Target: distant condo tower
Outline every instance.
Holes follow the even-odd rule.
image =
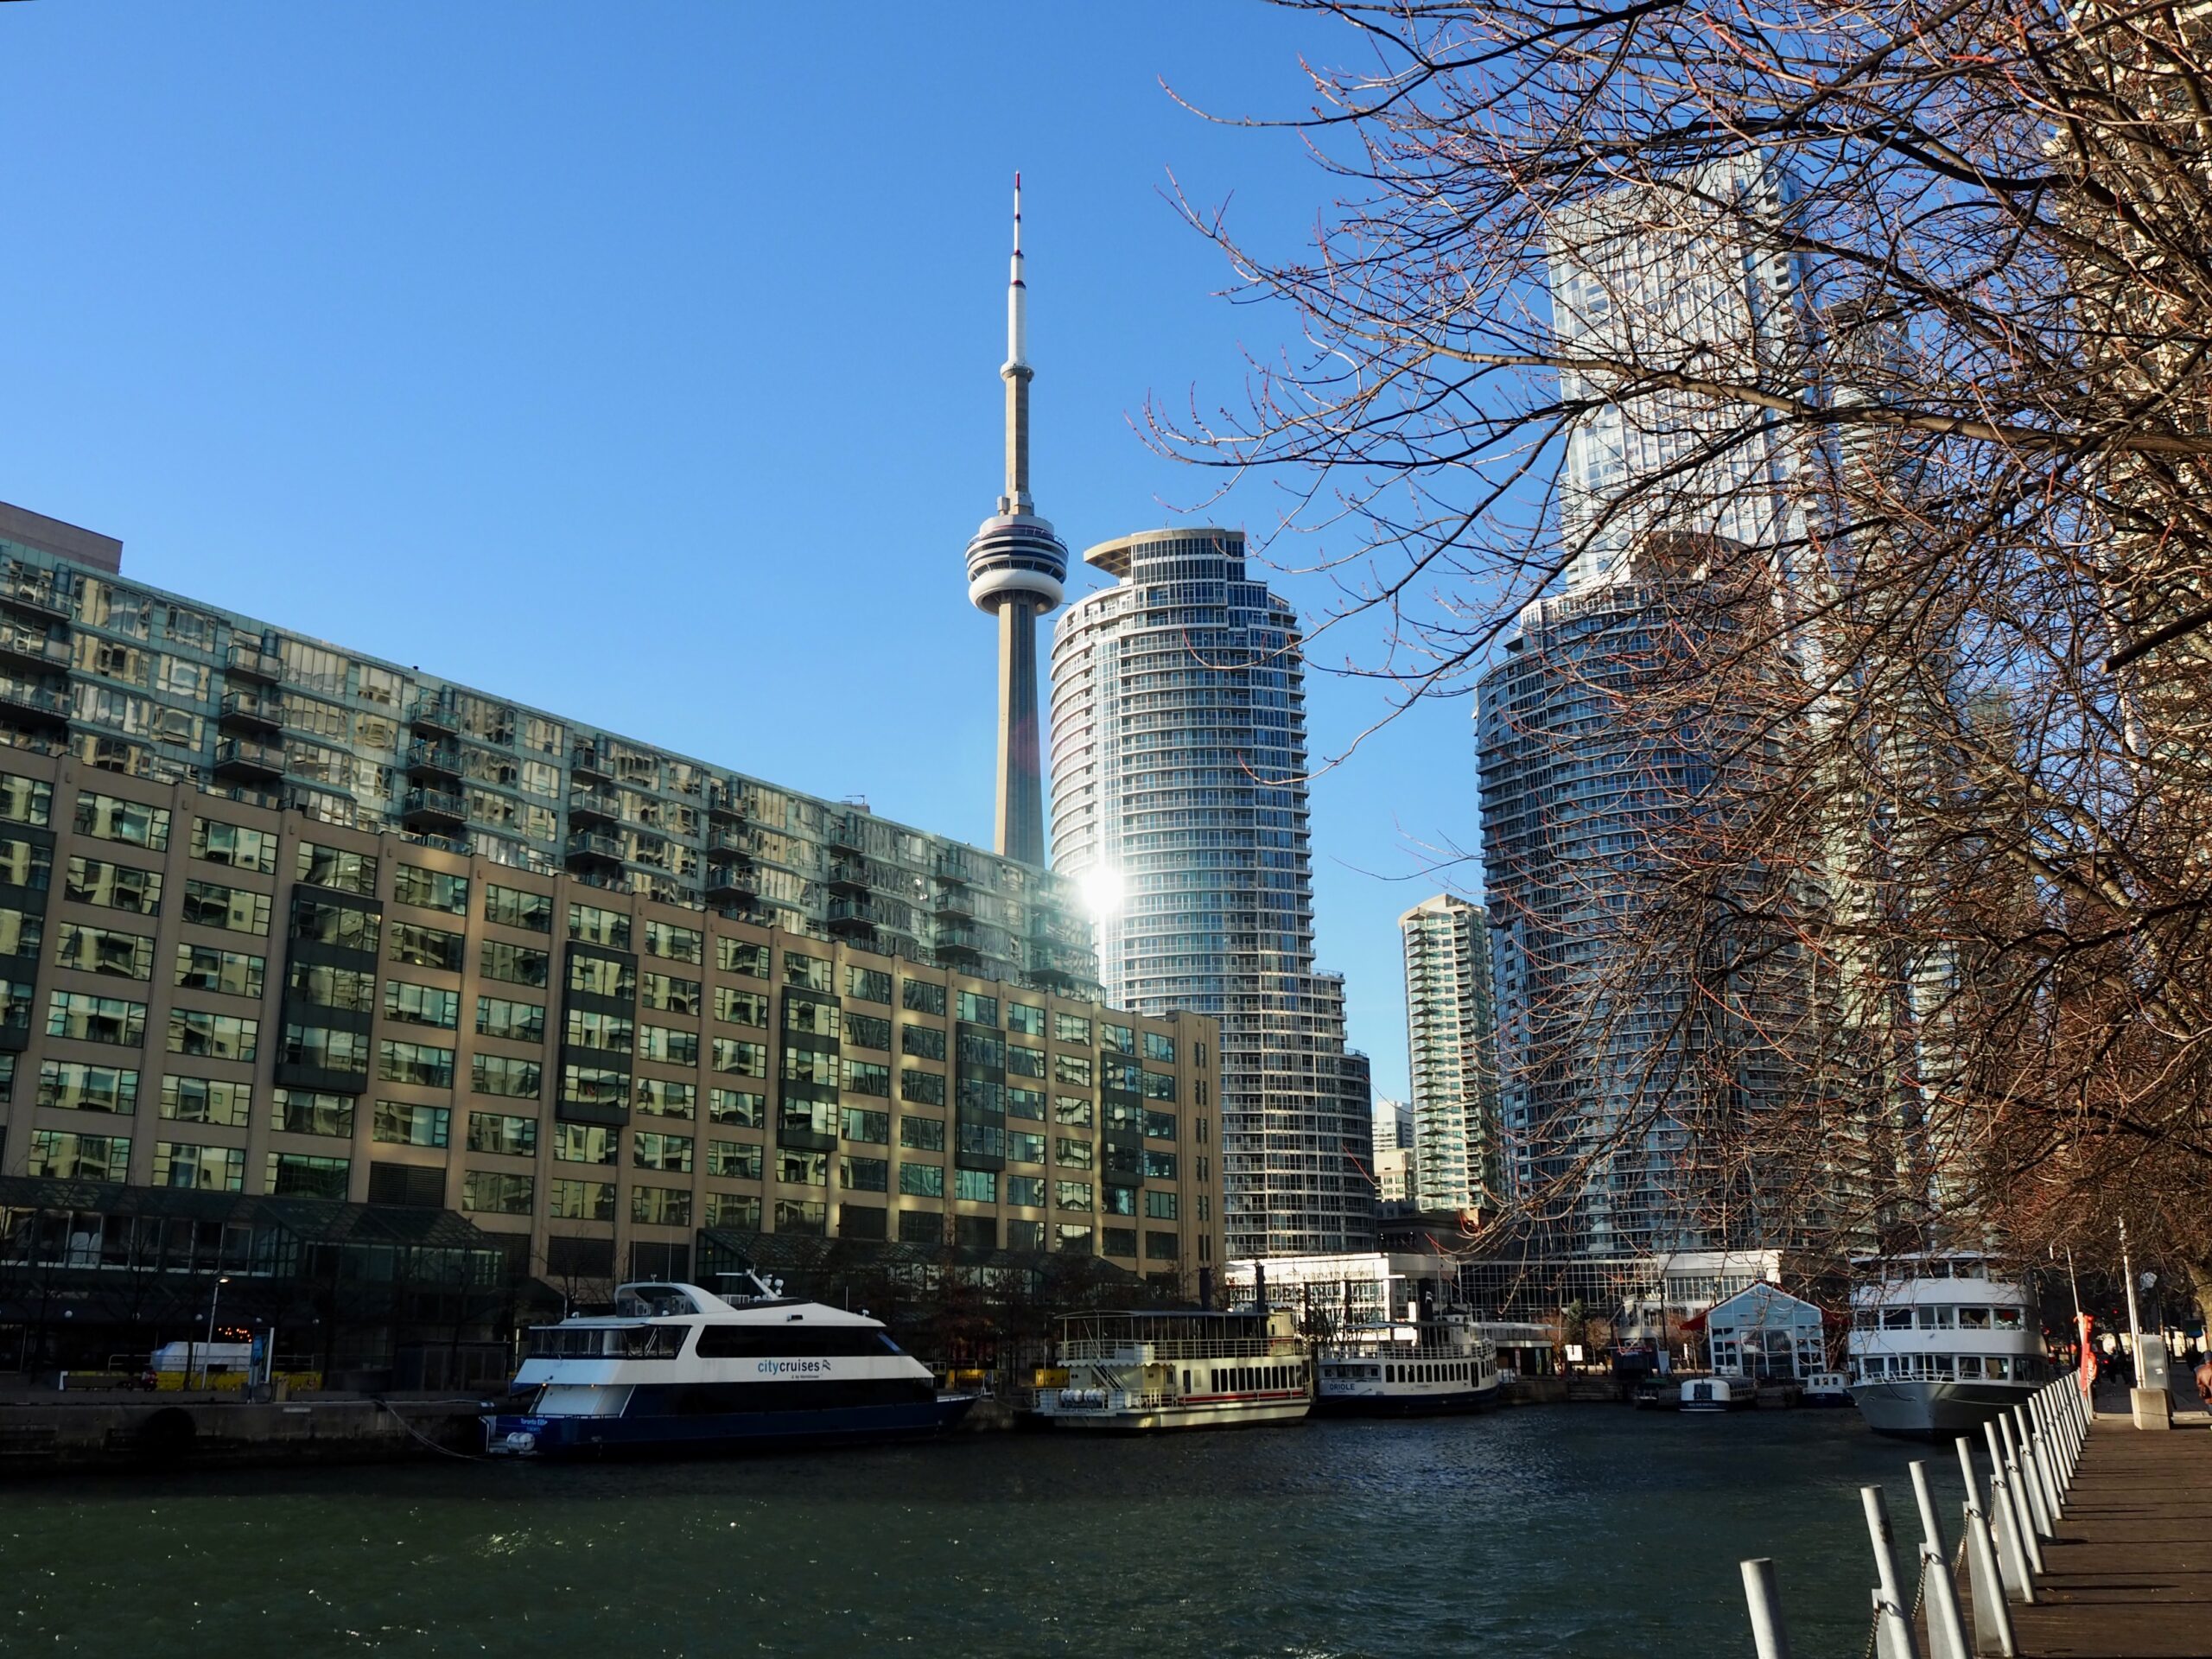
[[[1039,868],[1046,862],[1040,755],[1036,630],[1038,619],[1062,602],[1068,552],[1048,521],[1035,514],[1029,486],[1029,384],[1034,372],[1026,358],[1026,295],[1020,236],[1020,184],[1018,172],[1014,182],[1014,243],[1008,300],[1008,354],[1001,372],[1006,385],[1005,488],[994,515],[984,521],[967,547],[969,600],[997,618],[999,677],[995,849],[1001,855]]]

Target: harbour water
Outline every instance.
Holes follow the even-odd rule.
[[[1866,1628],[1869,1562],[1856,1487],[1885,1484],[1906,1560],[1916,1534],[1906,1461],[1929,1456],[1955,1532],[1960,1485],[1947,1453],[1875,1439],[1852,1412],[1784,1411],[1697,1417],[1568,1405],[1420,1422],[1335,1421],[1282,1429],[1127,1440],[982,1434],[930,1446],[703,1462],[551,1466],[440,1462],[362,1469],[84,1479],[0,1488],[0,1653],[175,1659],[285,1653],[531,1656],[537,1659],[761,1654],[1376,1656],[1666,1656],[1748,1651],[1737,1560],[1774,1555],[1801,1651],[1856,1651]]]

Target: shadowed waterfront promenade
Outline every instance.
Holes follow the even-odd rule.
[[[2101,1415],[2088,1436],[2056,1539],[2044,1547],[2047,1572],[2036,1580],[2037,1605],[2013,1607],[2012,1615],[2022,1659],[2178,1659],[2212,1656],[2212,1434],[2196,1413],[2170,1433],[2137,1433],[2124,1416]]]

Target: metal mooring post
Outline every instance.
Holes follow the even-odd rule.
[[[1997,1530],[1997,1540],[2005,1588],[2012,1599],[2031,1605],[2034,1600],[2033,1585],[2025,1548],[2022,1541],[2019,1512],[2010,1490],[1998,1427],[1994,1420],[1985,1421],[1984,1428],[1992,1464],[1991,1506]]]
[[[1778,1592],[1778,1582],[1773,1561],[1768,1558],[1754,1558],[1740,1562],[1757,1659],[1789,1659],[1789,1650]]]
[[[1872,1593],[1878,1659],[1920,1659],[1909,1609],[1900,1592],[1893,1550],[1891,1530],[1881,1488],[1878,1484],[1861,1487],[1862,1500],[1878,1580]]]
[[[1974,1611],[1974,1649],[1979,1659],[2014,1659],[2017,1649],[2005,1599],[2005,1588],[1974,1461],[1973,1446],[1968,1437],[1956,1437],[1955,1447],[1966,1487],[1964,1517],[1969,1572],[1969,1586]]]
[[[1953,1570],[1923,1460],[1914,1460],[1909,1465],[1923,1537],[1920,1551],[1930,1659],[1971,1659],[1956,1594]]]

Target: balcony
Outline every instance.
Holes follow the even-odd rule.
[[[856,861],[865,856],[864,835],[861,819],[857,814],[844,813],[832,818],[826,826],[828,845],[833,856],[842,856]]]
[[[267,649],[257,641],[251,644],[233,643],[228,647],[224,660],[225,671],[228,677],[258,681],[271,684],[281,682],[283,676],[283,660],[278,653]]]
[[[248,782],[273,780],[283,775],[285,754],[281,745],[249,738],[230,738],[217,745],[213,771],[217,778],[229,781]]]
[[[74,587],[66,579],[60,579],[17,565],[0,579],[0,605],[17,613],[48,621],[69,620],[73,613]]]
[[[849,938],[873,939],[877,918],[874,904],[865,898],[836,897],[830,899],[825,924],[833,936]]]
[[[422,693],[413,699],[409,708],[409,723],[417,733],[429,733],[448,737],[458,736],[460,722],[456,701],[449,693]]]
[[[416,787],[408,791],[403,802],[401,816],[403,824],[410,830],[454,830],[466,823],[466,802],[459,793],[427,787]]]
[[[940,881],[931,899],[931,913],[942,921],[969,922],[975,920],[976,912],[973,897],[964,883]]]
[[[833,892],[865,893],[870,885],[865,865],[861,860],[855,858],[833,860],[827,874],[828,884]]]
[[[709,816],[715,819],[734,822],[742,821],[747,817],[747,806],[742,794],[730,786],[718,783],[709,786],[707,806]]]
[[[757,868],[749,859],[739,859],[725,862],[709,862],[705,882],[705,892],[710,902],[728,902],[747,900],[758,896],[760,882]]]
[[[575,780],[589,783],[613,784],[615,777],[606,757],[595,745],[579,744],[573,747],[570,754],[570,772]]]
[[[616,836],[601,832],[578,831],[570,833],[566,842],[566,857],[571,865],[620,865],[624,859],[624,843]]]
[[[28,665],[35,671],[66,670],[71,659],[71,646],[67,638],[54,638],[35,629],[17,626],[0,626],[0,658],[16,665]]]
[[[70,717],[71,702],[68,696],[52,688],[0,681],[0,717],[29,726],[66,728]]]
[[[715,824],[709,828],[705,840],[708,851],[750,855],[759,850],[758,833],[747,825]]]
[[[410,777],[436,776],[459,780],[461,776],[461,754],[458,744],[417,739],[410,743],[406,754],[406,769]]]
[[[981,932],[976,927],[958,923],[939,924],[933,931],[932,943],[934,950],[941,960],[976,958],[981,957],[983,940]]]
[[[219,722],[226,727],[273,733],[282,729],[281,708],[276,699],[255,690],[234,690],[227,692],[219,702]]]
[[[941,882],[970,885],[975,880],[968,856],[964,851],[947,849],[938,850],[932,861],[932,872]]]
[[[620,801],[612,791],[598,789],[571,790],[568,801],[568,812],[571,828],[581,828],[592,823],[612,824],[620,823]]]

